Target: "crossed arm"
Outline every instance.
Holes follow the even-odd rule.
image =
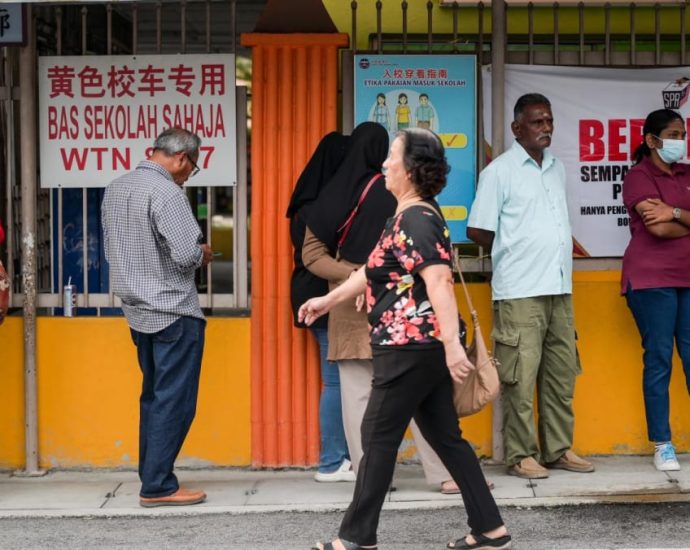
[[[673,216],[673,207],[665,203],[660,199],[653,198],[641,201],[635,207],[635,209],[642,219],[647,230],[653,235],[659,238],[668,239],[672,239],[690,235],[690,211],[681,209],[681,219],[675,220]]]

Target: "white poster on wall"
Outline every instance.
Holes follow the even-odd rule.
[[[230,54],[206,54],[202,55],[84,56],[39,57],[39,72],[40,162],[42,187],[103,187],[115,178],[132,169],[151,154],[153,142],[158,134],[169,127],[180,127],[196,133],[203,140],[197,164],[202,171],[186,183],[192,186],[227,186],[236,184],[235,58]]]
[[[562,160],[566,167],[570,218],[575,244],[575,256],[608,257],[621,257],[629,240],[628,216],[622,201],[623,178],[632,165],[632,154],[641,141],[644,119],[649,112],[666,106],[679,110],[686,120],[690,114],[689,88],[684,76],[690,76],[690,71],[683,67],[656,69],[623,69],[549,66],[507,65],[506,70],[505,117],[505,147],[509,147],[514,140],[509,126],[513,118],[513,108],[520,95],[535,92],[543,94],[551,101],[554,118],[554,132],[551,149],[554,155]],[[491,68],[483,67],[485,138],[490,144],[491,114]]]

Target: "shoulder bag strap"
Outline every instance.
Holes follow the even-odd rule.
[[[457,272],[460,278],[463,288],[466,300],[475,330],[479,327],[478,315],[474,306],[467,286],[464,279],[460,264],[458,255],[454,253],[454,265]]]
[[[461,269],[459,259],[457,254],[454,254],[454,259],[453,264],[460,278],[467,304],[469,309],[473,324],[475,328],[479,326],[478,315],[475,309]],[[431,210],[443,219],[441,215],[435,207],[428,203],[424,202],[418,204]]]
[[[340,249],[344,243],[360,207],[374,183],[383,176],[380,172],[372,177],[362,192],[357,203],[342,226],[337,231],[340,235],[338,242],[338,249]]]

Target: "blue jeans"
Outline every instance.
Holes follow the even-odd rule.
[[[626,293],[627,303],[634,317],[642,339],[644,368],[643,377],[643,386],[648,434],[648,440],[658,442],[672,441],[669,420],[669,386],[671,375],[674,340],[683,365],[688,390],[690,393],[690,288],[654,288],[656,289],[630,290]]]
[[[177,479],[173,471],[175,462],[195,415],[206,324],[205,320],[183,316],[158,333],[148,334],[130,330],[137,349],[138,359],[143,376],[142,390],[140,399],[139,474],[142,484],[140,496],[145,497],[167,496],[177,491],[179,487]]]
[[[317,340],[320,350],[320,359],[322,386],[319,408],[320,436],[321,445],[320,449],[319,472],[328,473],[335,471],[349,455],[343,425],[339,370],[336,362],[328,361],[328,338],[327,329],[321,328],[310,328]]]

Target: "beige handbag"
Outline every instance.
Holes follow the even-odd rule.
[[[467,349],[468,358],[474,364],[475,368],[462,383],[453,382],[453,398],[456,411],[459,417],[469,416],[479,411],[498,396],[500,385],[497,369],[497,362],[488,350],[484,341],[480,328],[478,316],[473,304],[458,261],[457,255],[454,259],[455,267],[460,277],[468,307],[470,312],[474,329],[471,343]]]

